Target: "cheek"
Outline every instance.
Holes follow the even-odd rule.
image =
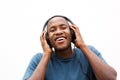
[[[63,31],[63,33],[67,38],[68,41],[72,41],[72,36],[70,30],[67,30]],[[54,33],[49,33],[48,36],[51,43],[54,41]]]
[[[66,34],[67,37],[69,41],[72,41],[72,36],[70,30],[68,30]]]
[[[70,33],[68,38],[71,42],[72,41],[72,37]]]

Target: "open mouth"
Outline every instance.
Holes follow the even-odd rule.
[[[55,38],[55,41],[59,42],[63,42],[66,38],[62,36],[60,37]]]
[[[57,38],[56,41],[60,41],[66,39],[62,37],[61,38]]]

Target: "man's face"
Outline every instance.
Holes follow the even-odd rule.
[[[57,17],[53,18],[49,21],[47,27],[48,25],[47,30],[50,42],[52,46],[53,47],[57,50],[64,50],[70,47],[71,45],[71,40],[70,27],[68,23],[64,18],[60,17]]]

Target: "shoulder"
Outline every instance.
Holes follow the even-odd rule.
[[[79,58],[86,58],[84,54],[83,53],[80,48],[74,48],[74,51]],[[91,45],[88,45],[89,49],[91,49],[94,53],[95,54],[98,56],[102,54],[96,49],[96,48]]]
[[[37,65],[41,59],[43,55],[42,53],[36,53],[35,56],[34,54],[31,60],[31,61],[36,63]]]
[[[41,53],[38,53],[34,54],[29,63],[29,67],[34,67],[35,68],[39,63],[41,59],[43,54]]]
[[[93,46],[92,45],[88,45],[89,48],[94,52],[95,52],[95,54],[99,55],[99,51]],[[82,53],[81,49],[77,48],[75,48],[75,51],[78,53]]]
[[[106,62],[103,57],[101,53],[93,46],[92,45],[88,45],[88,46],[94,53],[96,55],[104,62],[106,63]],[[86,58],[82,52],[81,49],[78,48],[77,47],[75,51],[77,52],[77,55],[82,56],[84,58]]]
[[[37,54],[33,55],[33,58],[40,59],[41,58],[43,54],[41,53],[35,53]]]
[[[98,56],[102,54],[94,47],[95,46],[90,45],[87,46]]]
[[[27,80],[32,74],[40,61],[42,57],[42,54],[40,53],[35,53],[37,54],[33,55],[32,59],[30,61],[25,73],[22,80]]]

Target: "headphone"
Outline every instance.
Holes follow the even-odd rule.
[[[57,15],[53,16],[46,21],[43,27],[43,31],[44,31],[49,21],[55,17],[61,17],[68,21],[69,23],[73,25],[74,23],[68,18],[64,16],[60,15]],[[75,33],[71,28],[70,31],[72,39],[72,42],[75,43],[76,35],[75,37]],[[46,39],[48,44],[52,49],[52,46],[51,46],[48,34],[48,31],[46,34]]]

